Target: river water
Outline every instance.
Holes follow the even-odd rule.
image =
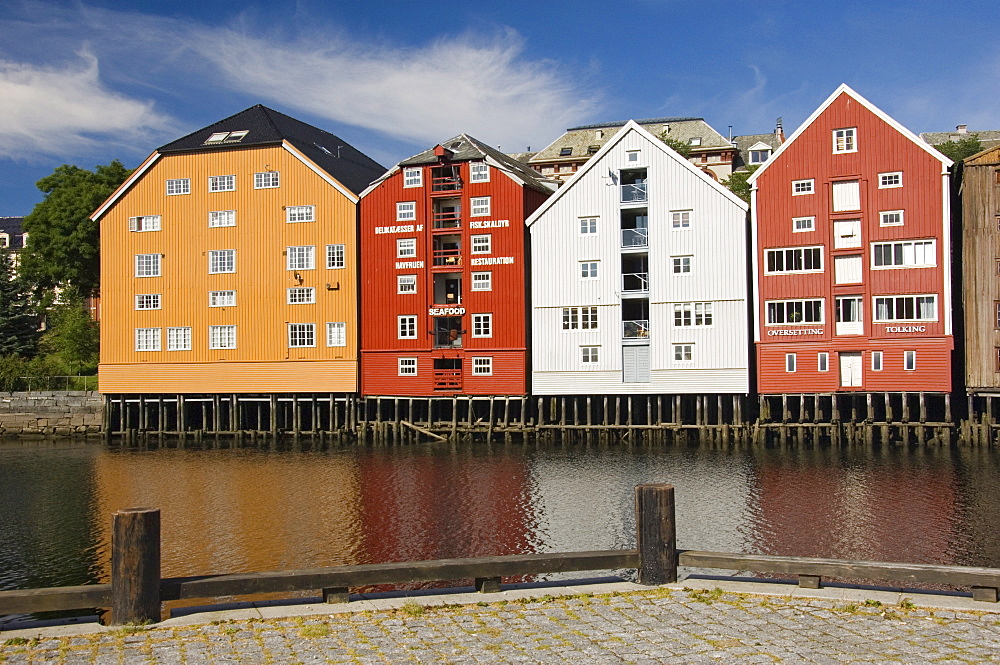
[[[164,577],[527,552],[595,550],[634,546],[633,486],[645,482],[668,482],[676,487],[679,547],[687,549],[1000,567],[1000,451],[971,447],[726,449],[717,447],[526,444],[420,444],[398,447],[345,446],[318,451],[241,449],[114,450],[97,443],[0,441],[0,589],[41,587],[109,581],[111,513],[119,509],[144,506],[161,508]]]

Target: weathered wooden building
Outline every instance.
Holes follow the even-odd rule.
[[[902,391],[947,393],[951,390],[952,316],[949,169],[952,162],[846,85],[841,85],[749,179],[753,188],[752,218],[758,390],[761,394]]]
[[[749,338],[747,302],[746,203],[632,120],[616,133],[559,191],[530,216],[532,295],[532,392],[539,395],[630,394],[746,394],[749,390],[748,368]]]
[[[965,380],[969,394],[996,393],[1000,390],[1000,145],[983,151],[964,160],[961,183],[963,246],[962,262],[963,290],[962,296],[965,316]]]
[[[526,318],[527,260],[525,218],[551,194],[555,186],[521,163],[471,137],[463,134],[399,163],[361,195],[362,394],[367,395],[425,396],[456,395],[525,395],[528,356]]]
[[[101,330],[100,391],[111,394],[350,393],[357,391],[357,202],[359,193],[385,169],[338,137],[259,104],[157,149],[92,216],[100,222],[103,320]],[[233,413],[233,427],[241,426]]]

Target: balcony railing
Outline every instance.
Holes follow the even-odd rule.
[[[433,380],[434,390],[444,390],[457,391],[462,389],[462,373],[461,369],[447,370],[434,370]]]
[[[433,265],[438,266],[459,266],[462,264],[461,249],[436,249],[433,253]]]
[[[462,333],[456,330],[439,330],[434,332],[434,348],[462,348],[463,344],[462,337]]]
[[[635,183],[633,184],[621,184],[621,202],[626,203],[647,202],[647,187],[646,183]]]
[[[433,216],[433,229],[454,229],[461,228],[461,215],[460,211],[450,211],[448,212],[435,212]]]
[[[649,335],[649,329],[648,320],[634,320],[632,321],[623,321],[623,339],[627,340],[632,339],[648,339]]]
[[[621,229],[621,235],[622,248],[641,248],[648,247],[648,229],[644,228],[638,228],[634,229]]]
[[[451,192],[458,192],[462,190],[462,181],[459,176],[450,175],[446,176],[432,177],[432,193]]]
[[[625,292],[646,292],[649,290],[648,285],[648,272],[640,273],[626,273],[622,275],[622,290]]]

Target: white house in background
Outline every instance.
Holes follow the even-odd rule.
[[[532,390],[533,394],[746,394],[749,388],[748,363],[746,204],[632,120],[527,220],[531,240]]]

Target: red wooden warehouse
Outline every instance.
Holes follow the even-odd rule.
[[[759,392],[763,394],[850,391],[881,392],[905,391],[948,392],[951,387],[952,320],[949,160],[847,86],[842,84],[749,180],[753,187],[754,286],[757,315],[755,323]]]
[[[399,163],[361,195],[361,387],[363,395],[426,396],[462,394],[475,395],[522,395],[527,389],[527,268],[525,220],[552,192],[552,186],[533,170],[471,137],[463,134]]]

